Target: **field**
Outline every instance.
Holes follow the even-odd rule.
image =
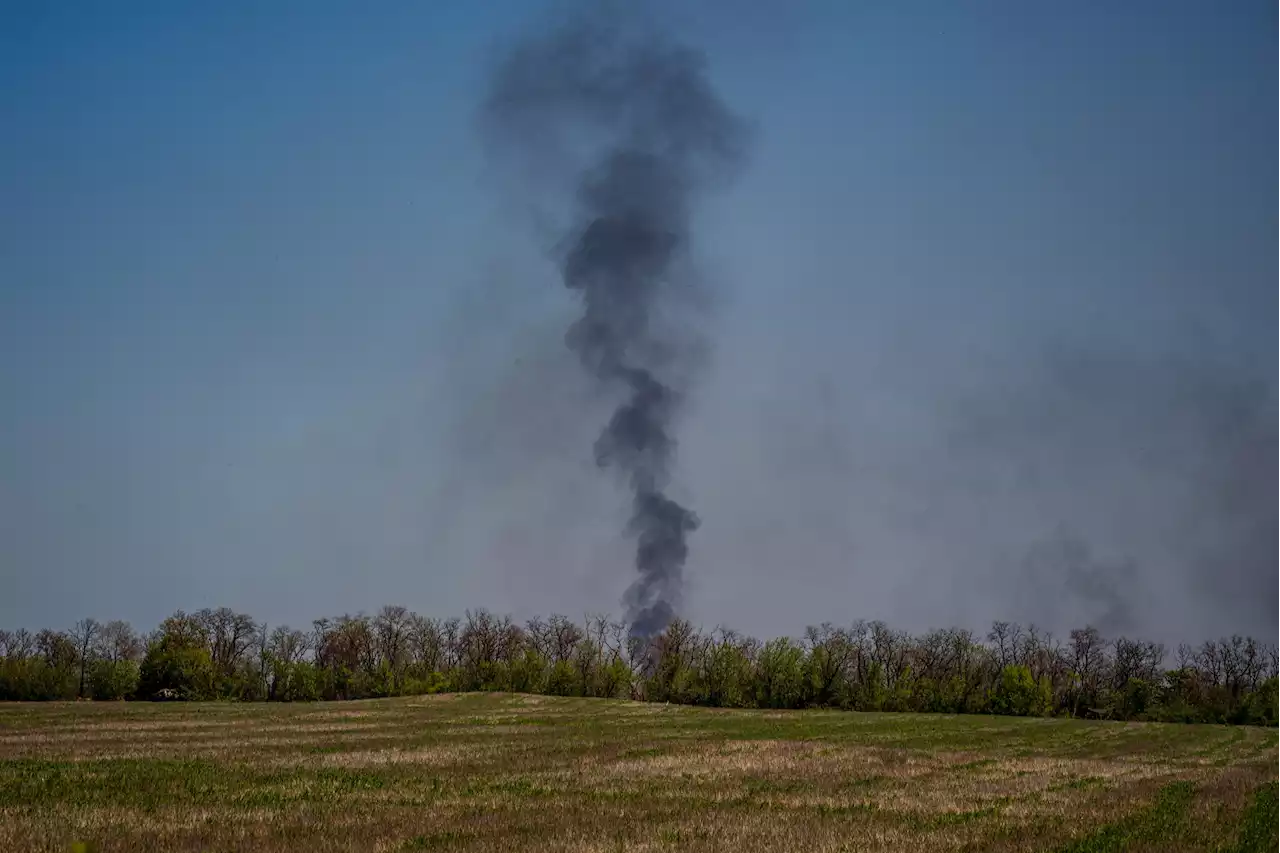
[[[916,851],[1256,851],[1277,849],[1277,731],[1270,729],[928,715],[737,711],[536,696],[446,695],[430,697],[314,705],[0,704],[0,850],[100,850],[229,850]]]

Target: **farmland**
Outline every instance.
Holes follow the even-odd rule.
[[[720,710],[669,705],[508,694],[451,694],[397,699],[312,704],[184,703],[56,703],[0,705],[0,850],[66,851],[79,842],[95,850],[252,850],[903,851],[1256,851],[1277,849],[1277,733],[1276,729],[1047,719],[801,711]]]

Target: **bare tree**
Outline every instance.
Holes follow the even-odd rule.
[[[545,660],[550,660],[551,652],[551,633],[547,622],[539,617],[533,617],[526,622],[525,631],[530,647]]]
[[[275,699],[280,694],[282,686],[287,686],[287,681],[292,677],[293,665],[302,661],[311,645],[311,638],[303,631],[292,629],[285,625],[278,626],[267,635],[265,623],[261,634],[266,637],[262,653],[264,678],[266,682],[266,691],[269,699]]]
[[[907,650],[910,643],[910,637],[905,633],[891,630],[884,622],[878,620],[870,623],[872,650],[871,654],[872,662],[878,666],[883,678],[886,689],[891,691],[895,689],[908,664]]]
[[[612,657],[612,661],[626,661],[627,657],[626,641],[627,637],[627,626],[625,622],[613,620],[609,622],[605,635],[605,645]]]
[[[865,620],[859,619],[854,621],[848,630],[848,634],[852,648],[852,670],[850,676],[853,682],[865,693],[871,686],[871,649],[872,645],[870,624]]]
[[[425,618],[415,614],[410,614],[407,627],[410,653],[414,663],[424,675],[439,671],[443,667],[444,645],[439,622],[435,619]]]
[[[460,656],[464,668],[474,669],[483,663],[493,662],[497,656],[497,635],[495,619],[487,609],[467,610],[459,638]]]
[[[848,677],[850,666],[854,656],[853,644],[847,632],[827,622],[806,628],[805,637],[814,684],[816,701],[821,705],[830,704],[836,697],[840,685]]]
[[[292,629],[286,625],[280,625],[270,632],[268,643],[268,653],[273,660],[289,665],[301,662],[310,648],[311,641],[303,631]]]
[[[382,608],[374,620],[373,626],[380,658],[387,664],[393,674],[398,677],[407,663],[410,623],[410,613],[404,606],[388,605]]]
[[[209,648],[210,637],[204,621],[199,614],[188,614],[181,610],[177,610],[163,621],[149,636],[147,642],[163,642],[180,648]]]
[[[1205,642],[1197,651],[1195,657],[1195,664],[1205,682],[1210,686],[1214,687],[1223,686],[1225,673],[1225,665],[1218,644],[1211,640]]]
[[[258,632],[258,625],[249,615],[236,613],[229,608],[223,607],[216,610],[202,610],[195,615],[205,629],[210,655],[215,671],[225,676],[231,675],[252,644]]]
[[[454,668],[459,664],[461,657],[461,649],[459,643],[461,628],[461,620],[456,617],[453,617],[444,621],[440,626],[440,632],[444,654],[444,665],[449,668]]]
[[[253,646],[256,650],[258,686],[262,697],[268,697],[270,689],[270,660],[269,656],[270,636],[270,630],[268,622],[264,621],[256,626],[253,642]]]
[[[1278,649],[1277,644],[1270,644],[1265,646],[1266,670],[1267,677],[1274,679],[1280,676],[1280,655],[1278,655]]]
[[[496,628],[498,639],[497,655],[500,660],[510,665],[521,656],[527,644],[527,638],[522,627],[517,624],[508,616],[503,616],[498,621]]]
[[[1197,654],[1195,649],[1190,645],[1186,643],[1180,643],[1177,648],[1175,661],[1179,670],[1187,670],[1196,666],[1196,660]]]
[[[369,618],[362,614],[353,615],[345,614],[335,619],[317,620],[314,627],[313,641],[315,645],[316,662],[319,666],[329,668],[342,668],[350,672],[371,671],[376,657],[374,638]]]
[[[128,622],[121,620],[113,620],[103,625],[99,641],[100,654],[103,658],[113,663],[140,660],[144,650],[142,640]]]
[[[1023,632],[1020,624],[1003,621],[995,621],[988,635],[987,640],[994,644],[998,665],[1000,669],[1018,662],[1022,653],[1023,639]]]
[[[1084,629],[1073,629],[1070,633],[1070,641],[1072,660],[1072,668],[1079,680],[1080,686],[1076,693],[1073,715],[1078,713],[1081,699],[1086,699],[1092,704],[1096,703],[1100,684],[1104,674],[1106,661],[1105,642],[1097,629],[1091,626]]]
[[[951,642],[955,649],[954,657],[960,684],[959,706],[966,709],[973,696],[982,689],[985,673],[989,667],[990,652],[981,645],[971,631],[960,629],[953,629],[951,633]]]
[[[84,698],[86,676],[89,664],[97,649],[97,644],[103,629],[102,625],[94,619],[87,618],[79,621],[74,625],[70,633],[70,637],[74,643],[79,664],[79,680],[77,694],[77,698]]]
[[[1264,665],[1262,653],[1256,641],[1239,635],[1233,635],[1229,640],[1224,639],[1217,644],[1216,660],[1220,667],[1223,683],[1227,688],[1233,700],[1239,697],[1243,691],[1256,689],[1261,677]]]
[[[20,660],[31,656],[36,650],[35,636],[27,629],[23,628],[14,631],[11,636],[10,643],[9,656]]]
[[[566,617],[558,614],[552,614],[547,621],[548,658],[552,664],[570,660],[574,653],[574,648],[583,637],[583,632],[579,627]]]

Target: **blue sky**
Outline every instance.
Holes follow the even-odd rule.
[[[1206,483],[1238,482],[1239,436],[1260,423],[1274,455],[1275,8],[1262,2],[1079,4],[711,4],[662,10],[679,36],[705,50],[715,86],[756,127],[750,165],[736,186],[701,207],[695,238],[715,307],[706,324],[714,352],[681,426],[679,487],[705,521],[693,542],[686,612],[760,633],[798,632],[809,621],[881,618],[910,627],[1032,618],[1059,625],[1100,618],[1098,602],[1028,573],[1022,554],[1062,529],[1088,541],[1104,564],[1137,564],[1126,628],[1163,637],[1254,629],[1273,636],[1275,584],[1248,573],[1212,580],[1239,556],[1249,515],[1207,496]],[[481,605],[518,615],[612,609],[631,577],[620,531],[624,496],[590,466],[590,441],[607,412],[560,342],[573,313],[519,194],[487,163],[473,117],[503,39],[540,20],[528,4],[235,4],[71,3],[5,10],[0,39],[0,566],[0,625],[65,625],[87,614],[151,625],[174,609],[228,604],[278,623],[399,603],[435,616]],[[1263,413],[1213,426],[1224,394],[1258,376],[1245,394]],[[1102,363],[1081,385],[1059,382],[1061,351]],[[975,410],[994,440],[957,443]]]

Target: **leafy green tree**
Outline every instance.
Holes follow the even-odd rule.
[[[149,699],[169,690],[182,699],[203,699],[216,698],[217,675],[206,643],[207,635],[199,619],[179,611],[164,621],[149,644],[140,668],[137,692],[139,698]]]
[[[880,661],[872,661],[865,667],[863,676],[855,687],[852,699],[852,705],[854,709],[864,711],[883,711],[888,701],[888,692],[885,685],[884,668]]]
[[[1273,675],[1262,682],[1254,693],[1255,697],[1257,715],[1253,720],[1258,724],[1273,728],[1280,724],[1280,679]]]
[[[516,692],[529,693],[540,693],[545,689],[547,682],[547,663],[544,657],[532,648],[526,648],[521,656],[512,662],[510,669],[510,689]]]
[[[907,665],[902,670],[887,693],[886,699],[883,706],[885,710],[896,711],[911,711],[916,701],[915,693],[917,684],[917,680],[911,666]]]
[[[314,701],[321,698],[320,679],[320,674],[314,664],[308,661],[300,661],[287,664],[287,671],[283,673],[283,683],[278,689],[278,698],[282,701],[294,702],[303,701]]]
[[[89,672],[88,686],[90,694],[95,701],[111,701],[122,700],[136,693],[139,681],[140,668],[137,662],[130,660],[121,660],[115,661],[103,659],[95,661]]]
[[[74,677],[50,664],[40,657],[6,659],[0,666],[0,701],[48,701],[74,698],[75,688]]]
[[[826,707],[838,705],[848,693],[847,674],[855,655],[855,649],[852,639],[844,629],[835,628],[829,622],[818,626],[811,626],[806,629],[806,641],[809,648],[805,661],[806,693],[805,704]]]
[[[215,688],[215,675],[209,653],[203,648],[155,644],[150,647],[141,665],[138,684],[138,697],[143,698],[153,698],[166,691],[172,691],[181,699],[194,700],[216,698]]]
[[[805,698],[805,683],[804,650],[786,637],[772,640],[764,644],[757,657],[753,681],[754,702],[758,707],[773,708],[798,708]]]
[[[632,685],[632,671],[625,661],[616,656],[597,671],[597,695],[604,698],[625,698],[629,697]]]
[[[580,684],[580,678],[577,670],[569,660],[561,660],[552,667],[547,679],[546,691],[549,695],[566,696],[572,696],[577,694]]]
[[[33,681],[31,685],[32,698],[47,700],[71,700],[78,696],[78,678],[80,658],[77,647],[73,639],[65,633],[46,629],[38,632],[35,638],[35,644],[41,665],[34,666],[29,671]]]
[[[644,680],[645,696],[654,701],[663,701],[692,704],[695,698],[694,678],[689,666],[694,652],[696,636],[691,624],[685,620],[678,619],[671,622],[663,633],[652,640],[642,654],[635,656],[645,661],[644,667],[649,675]]]
[[[1115,714],[1122,719],[1139,719],[1144,718],[1157,699],[1157,690],[1154,684],[1142,678],[1133,677],[1126,680],[1114,693],[1113,700]]]
[[[1052,689],[1047,679],[1042,679],[1038,682],[1034,679],[1029,668],[1022,665],[1007,665],[1001,670],[999,682],[990,692],[988,703],[990,711],[996,714],[1018,716],[1043,716],[1052,709]]]

